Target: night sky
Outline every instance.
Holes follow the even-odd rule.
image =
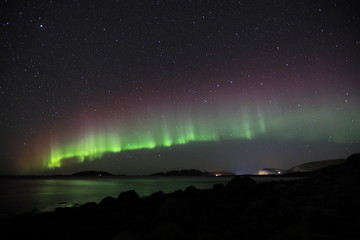
[[[354,1],[279,1],[187,1],[183,0],[165,1],[95,1],[49,1],[2,1],[0,8],[1,29],[0,120],[0,174],[39,174],[70,173],[83,170],[103,170],[118,174],[142,174],[186,168],[196,168],[205,171],[225,170],[237,173],[251,173],[265,167],[289,168],[295,164],[312,161],[346,157],[352,153],[360,151],[360,18]]]

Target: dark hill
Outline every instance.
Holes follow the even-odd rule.
[[[349,176],[358,174],[360,169],[360,153],[356,154],[353,154],[350,156],[345,160],[344,160],[342,164],[332,165],[313,171],[314,175],[325,175],[330,176],[328,175],[337,176]]]
[[[83,177],[97,177],[110,176],[114,176],[113,174],[103,171],[81,171],[83,172],[79,172],[72,174],[72,176]]]
[[[169,171],[164,173],[164,172],[155,173],[150,176],[203,176],[208,175],[208,172],[203,172],[199,170],[195,169],[184,169],[180,170],[175,170]]]
[[[325,167],[342,164],[343,163],[345,162],[345,159],[335,159],[333,160],[327,160],[310,162],[294,166],[288,171],[293,172],[309,172],[317,170]]]

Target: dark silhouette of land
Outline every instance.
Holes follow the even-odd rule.
[[[151,176],[206,176],[210,174],[207,172],[203,172],[199,170],[195,169],[183,169],[181,170],[173,170],[163,173],[165,172],[160,172],[152,174]]]
[[[360,154],[354,154],[341,163],[314,170],[307,178],[293,181],[274,181],[262,183],[257,183],[249,177],[243,176],[235,177],[225,185],[221,184],[214,185],[212,189],[200,190],[190,186],[183,191],[179,190],[168,194],[157,192],[148,197],[140,198],[135,191],[121,192],[117,198],[105,197],[99,204],[93,203],[87,203],[78,207],[68,208],[59,208],[51,213],[27,214],[2,220],[2,239],[144,239],[148,240],[157,239],[210,239],[272,239],[276,240],[289,239],[360,239],[359,231],[360,227],[359,213],[360,193],[359,188]]]
[[[99,177],[110,176],[114,176],[113,174],[103,171],[81,171],[83,172],[79,172],[72,174],[72,176],[79,177]]]
[[[344,163],[345,161],[345,159],[334,159],[332,160],[327,160],[311,162],[305,163],[295,166],[288,170],[288,172],[312,172],[330,166],[338,165]]]
[[[82,171],[78,172],[68,175],[0,175],[0,179],[23,178],[74,178],[83,177],[87,178],[98,177],[123,177],[127,175],[121,174],[115,175],[111,173],[103,171]],[[158,177],[165,176],[185,176],[183,177],[190,176],[215,176],[218,174],[222,176],[233,176],[237,175],[234,173],[224,171],[214,172],[209,172],[203,171],[196,169],[183,169],[179,170],[170,170],[172,171],[154,173],[149,175],[140,175],[143,176],[154,176]],[[135,175],[134,177],[139,177]]]

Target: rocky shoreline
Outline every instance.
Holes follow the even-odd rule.
[[[359,186],[360,154],[352,154],[343,164],[327,167],[317,171],[310,178],[293,181],[276,181],[258,184],[253,180],[247,177],[235,177],[227,185],[217,184],[211,189],[201,190],[191,186],[184,191],[180,190],[169,194],[157,192],[148,197],[140,198],[135,191],[121,192],[117,198],[109,197],[104,198],[99,204],[93,203],[87,203],[78,207],[68,208],[60,208],[51,213],[27,214],[8,219],[2,219],[2,239],[104,239],[123,240],[182,239],[207,240],[216,239],[331,239],[359,239],[360,219],[360,208],[358,207],[360,200]]]

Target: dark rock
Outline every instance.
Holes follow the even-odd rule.
[[[160,222],[167,220],[180,218],[183,214],[188,208],[187,202],[184,199],[176,197],[171,197],[167,199],[166,199],[164,203],[160,206],[156,213],[154,217],[154,221],[155,223]]]
[[[171,194],[174,195],[176,197],[182,197],[184,192],[180,189]]]
[[[222,238],[215,234],[207,232],[203,232],[197,239],[198,240],[221,240]]]
[[[91,208],[95,206],[96,206],[98,205],[94,202],[89,202],[84,204],[83,204],[79,207],[84,208]]]
[[[161,191],[157,191],[159,192],[152,193],[150,196],[146,197],[143,199],[147,206],[151,208],[151,209],[158,208],[164,201],[167,197],[168,196]]]
[[[114,197],[108,196],[106,197],[100,201],[99,205],[106,206],[111,206],[115,204],[116,203],[116,199]]]
[[[299,227],[290,228],[285,230],[276,236],[269,239],[272,240],[290,240],[288,239],[295,240],[332,240],[339,239],[331,235],[321,234],[314,233],[310,232],[308,232],[300,227],[298,226]]]
[[[197,209],[191,209],[191,210],[184,214],[187,216],[183,219],[186,220],[180,224],[182,224],[181,226],[185,228],[189,234],[195,236],[202,232],[206,232],[208,229],[209,224],[211,220],[206,212],[199,213]]]
[[[129,202],[137,200],[139,197],[139,196],[136,192],[135,190],[129,190],[131,191],[121,192],[119,195],[117,199],[117,201],[124,202]]]
[[[113,240],[140,240],[142,239],[138,236],[129,232],[124,231],[122,232],[121,233],[117,235],[110,239]]]
[[[164,196],[164,193],[161,191],[157,191],[159,192],[155,192],[151,194],[151,197],[160,197]]]
[[[257,183],[252,179],[248,177],[243,176],[239,176],[234,178],[228,183],[227,182],[226,189],[232,194],[239,194],[243,195],[247,194],[251,194],[255,192],[257,188]]]
[[[354,166],[359,167],[360,165],[360,153],[356,153],[358,154],[353,154],[348,157],[345,162],[345,164]]]
[[[188,234],[183,231],[180,227],[175,224],[171,222],[165,222],[161,224],[151,232],[148,235],[145,239],[148,240],[169,240],[167,239],[176,240],[187,240],[192,239]]]
[[[287,229],[286,229],[277,235],[273,237],[270,238],[270,240],[290,240],[288,239],[295,240],[302,240],[303,238],[302,239],[303,232],[298,230],[298,229],[292,227]]]
[[[213,190],[219,192],[223,192],[225,189],[225,185],[220,183],[213,185]]]
[[[185,189],[185,194],[188,196],[194,196],[198,191],[199,193],[199,190],[193,186],[190,186]]]
[[[335,226],[330,217],[325,214],[321,209],[307,209],[303,214],[302,223],[301,225],[309,231],[315,233],[327,234],[331,234]]]

